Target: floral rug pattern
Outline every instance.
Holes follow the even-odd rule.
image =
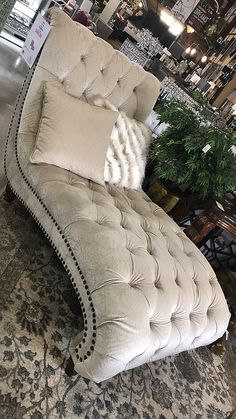
[[[68,349],[71,341],[83,327],[83,321],[79,305],[67,275],[46,239],[26,211],[16,200],[10,205],[0,198],[0,419],[42,419],[105,418],[184,419],[188,418],[201,419],[222,419],[227,417],[233,409],[234,390],[233,381],[236,352],[234,344],[229,343],[225,354],[221,357],[216,356],[206,348],[202,348],[172,357],[128,371],[100,384],[96,384],[79,376],[68,378],[63,368],[69,354]]]

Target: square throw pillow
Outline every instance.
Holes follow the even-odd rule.
[[[111,184],[131,189],[140,189],[142,186],[142,182],[144,177],[147,155],[147,151],[151,141],[151,131],[142,123],[136,120],[127,117],[127,116],[124,112],[120,112],[111,134],[111,139],[107,150],[105,164],[104,177],[105,181]],[[93,103],[104,108],[116,111],[117,109],[107,100],[100,98],[94,98]]]
[[[33,152],[30,159],[31,163],[46,163],[61,167],[97,183],[104,185],[104,169],[106,156],[110,141],[112,131],[118,116],[118,112],[106,109],[86,103],[81,100],[69,95],[60,87],[55,86],[50,83],[45,83],[44,90],[44,98],[41,118],[34,151]]]

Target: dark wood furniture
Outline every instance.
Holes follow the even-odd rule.
[[[5,201],[6,201],[10,203],[11,202],[14,200],[15,196],[9,185],[10,184],[7,184],[5,189],[4,196],[3,194]]]
[[[196,244],[200,243],[209,233],[217,227],[226,231],[234,237],[236,238],[236,194],[229,194],[226,198],[222,199],[218,202],[210,200],[203,205],[204,208],[202,212],[196,216],[192,222],[185,230],[186,235]]]

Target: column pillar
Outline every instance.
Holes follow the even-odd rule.
[[[100,16],[101,20],[106,23],[108,23],[108,22],[115,11],[119,5],[120,1],[121,0],[109,0]]]
[[[172,9],[172,12],[176,17],[178,19],[184,23],[185,23],[188,18],[198,4],[200,0],[178,0]]]

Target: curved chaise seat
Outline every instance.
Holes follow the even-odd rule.
[[[32,165],[29,161],[38,127],[42,102],[43,80],[60,81],[67,92],[83,99],[96,94],[106,97],[119,108],[126,111],[128,115],[144,121],[150,112],[159,90],[159,83],[153,76],[134,64],[86,29],[74,23],[57,8],[52,13],[52,29],[38,64],[21,114],[27,87],[26,83],[19,99],[9,137],[6,156],[6,172],[9,184],[37,221],[51,242],[67,270],[75,289],[84,317],[84,332],[79,334],[71,349],[76,371],[80,374],[99,382],[127,369],[185,350],[208,344],[222,336],[228,325],[229,313],[225,299],[212,268],[196,246],[192,243],[169,216],[149,199],[143,191],[126,190],[111,186],[102,186],[67,171],[51,165]],[[20,128],[17,121],[21,118]]]

